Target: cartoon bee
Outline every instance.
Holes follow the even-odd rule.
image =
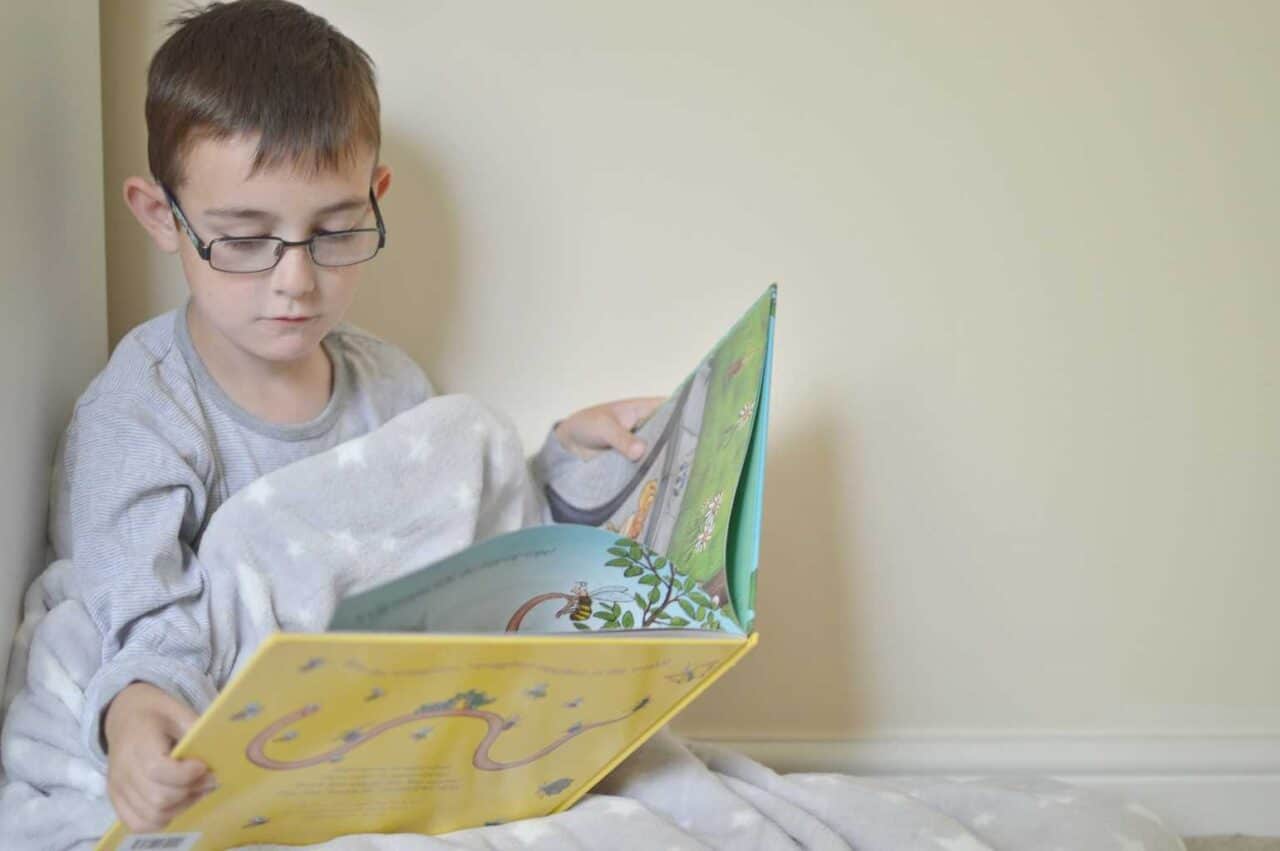
[[[537,792],[540,797],[549,797],[557,795],[565,791],[574,781],[570,778],[563,777],[539,786]]]
[[[508,730],[516,726],[520,720],[520,716],[515,715],[503,721],[502,727],[503,731]]]
[[[454,703],[456,709],[474,710],[486,704],[493,703],[495,699],[490,697],[486,693],[472,689],[455,696]]]
[[[325,660],[322,658],[316,657],[310,659],[298,669],[303,673],[309,672],[323,665]]]
[[[287,742],[292,741],[297,738],[298,734],[296,730],[289,730],[272,740],[275,742]]]
[[[577,697],[573,699],[564,703],[564,707],[572,709],[577,708],[582,704],[583,698],[581,697]]]
[[[555,613],[557,618],[568,615],[571,621],[578,622],[584,622],[590,618],[593,603],[596,599],[612,602],[628,602],[632,599],[630,590],[623,586],[610,586],[589,590],[586,582],[575,582],[568,594],[572,597],[567,604]]]
[[[412,738],[415,740],[420,741],[428,736],[434,728],[428,726],[417,730],[412,733]]]
[[[580,721],[579,721],[572,724],[566,731],[567,734],[576,735],[582,732],[584,728],[584,724]]]
[[[707,663],[693,667],[686,664],[683,671],[673,674],[666,675],[666,679],[678,684],[683,684],[691,682],[704,676],[710,672],[714,667],[716,663]]]
[[[251,828],[265,825],[269,822],[268,818],[261,816],[254,816],[242,826],[245,828]]]
[[[530,688],[525,690],[525,695],[532,699],[541,699],[546,697],[548,687],[546,683],[539,683]]]
[[[363,738],[364,734],[359,728],[354,729],[343,732],[338,738],[347,743],[358,742]]]
[[[240,721],[254,718],[261,713],[262,709],[261,704],[254,702],[247,705],[240,711],[231,716],[233,721]]]
[[[382,697],[385,693],[380,687],[374,687],[369,694],[365,698],[366,702],[372,701]]]

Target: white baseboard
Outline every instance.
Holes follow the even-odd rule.
[[[1120,794],[1158,813],[1169,828],[1185,836],[1238,833],[1280,837],[1280,735],[1199,735],[1147,736],[1051,734],[1029,736],[1021,733],[1006,736],[990,735],[962,736],[910,735],[849,740],[797,741],[698,738],[735,749],[779,771],[836,772],[867,775],[930,775],[956,777],[1003,775],[1040,775]]]

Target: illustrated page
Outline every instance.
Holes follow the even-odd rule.
[[[751,645],[745,639],[676,640],[659,638],[587,641],[564,637],[373,636],[357,634],[277,634],[175,750],[175,756],[199,758],[207,763],[220,785],[172,822],[167,832],[186,836],[193,851],[269,842],[310,843],[345,834],[371,832],[438,832],[550,813],[574,800],[602,770],[658,725],[681,700],[710,681],[723,663]],[[113,850],[124,834],[118,825],[100,847]]]
[[[634,540],[675,562],[679,574],[692,577],[705,596],[723,601],[732,598],[727,569],[729,525],[747,454],[765,396],[766,362],[769,358],[776,287],[770,287],[712,350],[670,398],[636,432],[648,443],[648,452],[630,480],[615,494],[607,496],[594,506],[568,505],[553,489],[547,493],[554,515],[569,522],[598,526]],[[581,477],[590,477],[592,466],[608,471],[613,460],[601,455],[586,464]],[[730,605],[731,617],[741,622]],[[758,524],[757,512],[748,515]]]
[[[728,601],[705,593],[692,577],[681,575],[670,560],[634,542],[598,528],[560,524],[524,529],[488,540],[422,570],[344,600],[335,613],[330,630],[454,633],[577,632],[652,629],[702,629],[733,635],[744,634],[730,615]]]

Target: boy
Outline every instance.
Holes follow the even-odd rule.
[[[155,181],[133,176],[124,182],[123,199],[162,252],[177,252],[191,293],[186,306],[143,323],[125,337],[75,407],[60,449],[51,506],[51,538],[57,558],[72,557],[88,608],[104,638],[102,666],[88,686],[81,722],[85,747],[107,770],[109,795],[119,817],[133,831],[157,830],[204,792],[212,781],[198,761],[169,759],[169,750],[216,694],[207,672],[207,618],[196,550],[207,519],[230,495],[263,474],[369,431],[432,395],[429,380],[405,353],[341,321],[354,295],[361,269],[385,245],[387,228],[378,203],[391,186],[391,171],[379,162],[379,106],[371,61],[363,51],[322,19],[284,0],[243,0],[188,12],[151,61],[146,107],[149,165]],[[556,425],[533,464],[543,482],[610,447],[635,460],[645,448],[629,431],[659,400],[634,399],[581,410]]]

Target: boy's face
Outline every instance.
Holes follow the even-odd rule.
[[[202,140],[194,145],[185,160],[185,184],[172,190],[194,232],[206,243],[221,237],[276,236],[290,241],[305,240],[317,233],[375,226],[369,198],[371,186],[379,197],[388,189],[390,176],[385,166],[374,167],[374,151],[367,150],[340,171],[306,175],[288,166],[249,174],[256,150],[256,138],[236,137],[223,140]],[[217,271],[201,258],[183,231],[177,230],[177,248],[192,297],[193,321],[253,358],[277,363],[300,360],[315,352],[322,338],[342,319],[351,302],[364,264],[336,268],[316,266],[305,246],[288,247],[276,266],[265,272],[242,274]],[[284,321],[283,317],[303,317],[304,321]]]

